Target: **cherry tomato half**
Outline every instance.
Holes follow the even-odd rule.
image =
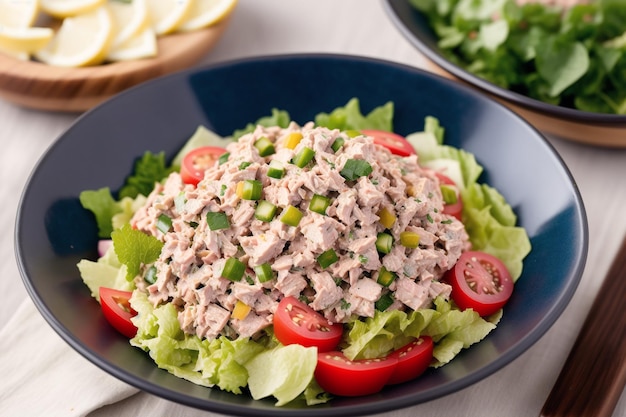
[[[455,217],[460,220],[462,219],[463,204],[459,190],[457,186],[454,181],[447,176],[439,172],[435,172],[435,174],[438,178],[442,186],[449,187],[456,195],[456,202],[444,204],[443,213],[451,215]]]
[[[421,337],[396,350],[389,355],[388,357],[397,359],[398,363],[387,384],[390,385],[402,383],[416,378],[424,372],[430,364],[433,356],[433,352],[434,344],[432,338],[428,336],[421,336]]]
[[[293,297],[285,297],[279,304],[274,315],[274,333],[277,339],[284,345],[295,344],[299,344],[306,347],[316,346],[319,352],[334,350],[340,341],[343,333],[343,326],[340,324],[332,324],[320,314],[307,305]]]
[[[380,145],[390,150],[394,154],[401,156],[408,156],[416,153],[411,144],[403,137],[395,133],[378,130],[365,129],[360,131],[364,135],[373,137],[375,143]]]
[[[181,164],[181,170],[180,172],[183,182],[187,184],[197,185],[204,177],[204,172],[209,168],[213,166],[220,156],[226,153],[226,149],[218,147],[208,146],[204,146],[192,150],[185,155]]]
[[[117,290],[112,288],[100,287],[99,292],[101,307],[103,314],[109,323],[119,332],[129,338],[136,336],[137,329],[130,319],[138,313],[132,309],[129,302],[132,292]]]
[[[325,391],[338,396],[359,396],[377,393],[384,387],[396,368],[398,362],[398,358],[387,357],[376,359],[357,360],[353,361],[349,360],[340,351],[318,352],[318,360],[314,375],[317,382]]]
[[[445,279],[452,287],[451,296],[455,303],[462,309],[473,308],[480,316],[487,316],[496,312],[505,305],[513,292],[514,284],[510,274],[505,265],[496,257],[480,251],[469,251],[463,253],[453,268],[446,273]]]

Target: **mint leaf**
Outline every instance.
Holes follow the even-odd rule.
[[[90,210],[94,214],[98,228],[98,237],[103,238],[109,238],[113,230],[112,221],[112,217],[116,214],[121,212],[122,210],[114,199],[108,187],[104,187],[97,190],[89,190],[81,192],[79,196],[79,200],[84,208]]]
[[[121,263],[127,266],[127,271],[126,279],[130,281],[140,273],[141,266],[155,262],[160,255],[163,243],[154,237],[132,228],[130,224],[126,224],[122,228],[114,230],[111,234],[116,255]]]

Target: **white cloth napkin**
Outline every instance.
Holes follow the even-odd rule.
[[[31,300],[27,298],[22,303],[8,323],[0,331],[0,414],[4,416],[83,416],[105,405],[120,401],[138,392],[135,388],[117,379],[98,368],[74,350],[59,337],[39,313]]]

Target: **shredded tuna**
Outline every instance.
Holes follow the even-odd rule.
[[[253,132],[228,145],[229,159],[207,170],[203,180],[195,187],[183,183],[178,173],[172,173],[163,184],[158,184],[131,221],[135,228],[164,241],[161,257],[155,262],[157,281],[148,285],[140,275],[135,279],[154,305],[171,302],[179,311],[178,316],[183,332],[210,339],[225,335],[229,337],[255,337],[271,324],[278,302],[285,296],[298,297],[333,322],[345,322],[358,317],[373,317],[380,296],[391,293],[394,301],[389,308],[405,310],[428,307],[436,297],[449,298],[451,287],[439,280],[469,246],[468,237],[462,222],[442,212],[443,202],[437,176],[419,166],[417,156],[397,157],[365,136],[350,138],[340,131],[293,123],[287,128],[258,126]],[[243,199],[236,191],[238,182],[254,179],[262,184],[262,198],[277,207],[277,214],[270,222],[255,218],[257,201]],[[243,262],[246,268],[243,278],[235,282],[222,276],[226,260],[233,257]],[[349,160],[366,161],[371,168],[371,173],[347,179],[341,173]],[[206,218],[209,212],[224,212],[230,224],[225,228],[211,231]],[[291,204],[304,215],[296,227],[281,222],[281,212]],[[302,169],[290,162],[304,146],[315,151],[314,159]],[[391,233],[394,244],[389,254],[379,253],[376,246],[377,235],[382,232]],[[274,143],[276,153],[262,158],[253,143],[264,136]],[[401,246],[399,236],[404,231],[416,232],[421,239],[417,249]],[[312,212],[308,206],[315,194],[330,198],[325,213]],[[268,177],[268,165],[272,158],[282,162],[285,172],[281,179]],[[300,132],[303,138],[294,150],[283,146],[284,138],[291,132]],[[264,264],[271,266],[274,277],[262,283],[254,269]],[[162,214],[172,219],[172,228],[166,234],[157,229],[157,220]],[[392,214],[395,223],[386,230],[379,215],[383,207]],[[385,284],[377,282],[382,267],[394,274],[394,282]],[[238,301],[250,308],[244,317],[233,318],[232,311]],[[337,259],[329,265],[320,265],[319,256],[330,249]],[[336,153],[330,147],[339,136],[346,141]]]

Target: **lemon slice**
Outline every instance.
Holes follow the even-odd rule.
[[[93,11],[73,17],[65,18],[56,34],[48,44],[34,55],[39,60],[49,65],[65,67],[76,67],[99,64],[106,58],[113,35],[113,22],[107,7],[103,6]]]
[[[112,42],[111,48],[117,48],[138,34],[142,32],[145,28],[149,26],[149,17],[146,2],[146,0],[133,0],[129,3],[113,0],[109,0],[108,5],[114,22],[115,30],[115,35]]]
[[[25,53],[33,53],[41,49],[46,46],[53,36],[53,30],[49,28],[39,27],[16,28],[0,27],[0,48],[6,51],[12,52],[16,54]]]
[[[55,17],[60,18],[75,16],[81,14],[87,13],[96,9],[105,4],[107,0],[39,0],[41,9],[46,13]]]
[[[157,36],[169,34],[177,30],[178,26],[185,20],[191,8],[193,0],[146,0],[149,14],[152,26]]]
[[[237,0],[194,0],[187,18],[182,22],[178,28],[181,31],[191,31],[201,29],[217,23],[223,19],[231,13],[237,4]]]
[[[120,45],[112,47],[107,57],[107,61],[122,61],[140,59],[153,57],[157,55],[157,38],[156,34],[152,28],[148,26],[142,31],[137,34]]]
[[[30,27],[36,19],[39,7],[38,0],[24,0],[20,1],[12,0],[0,0],[0,27],[19,28]]]

